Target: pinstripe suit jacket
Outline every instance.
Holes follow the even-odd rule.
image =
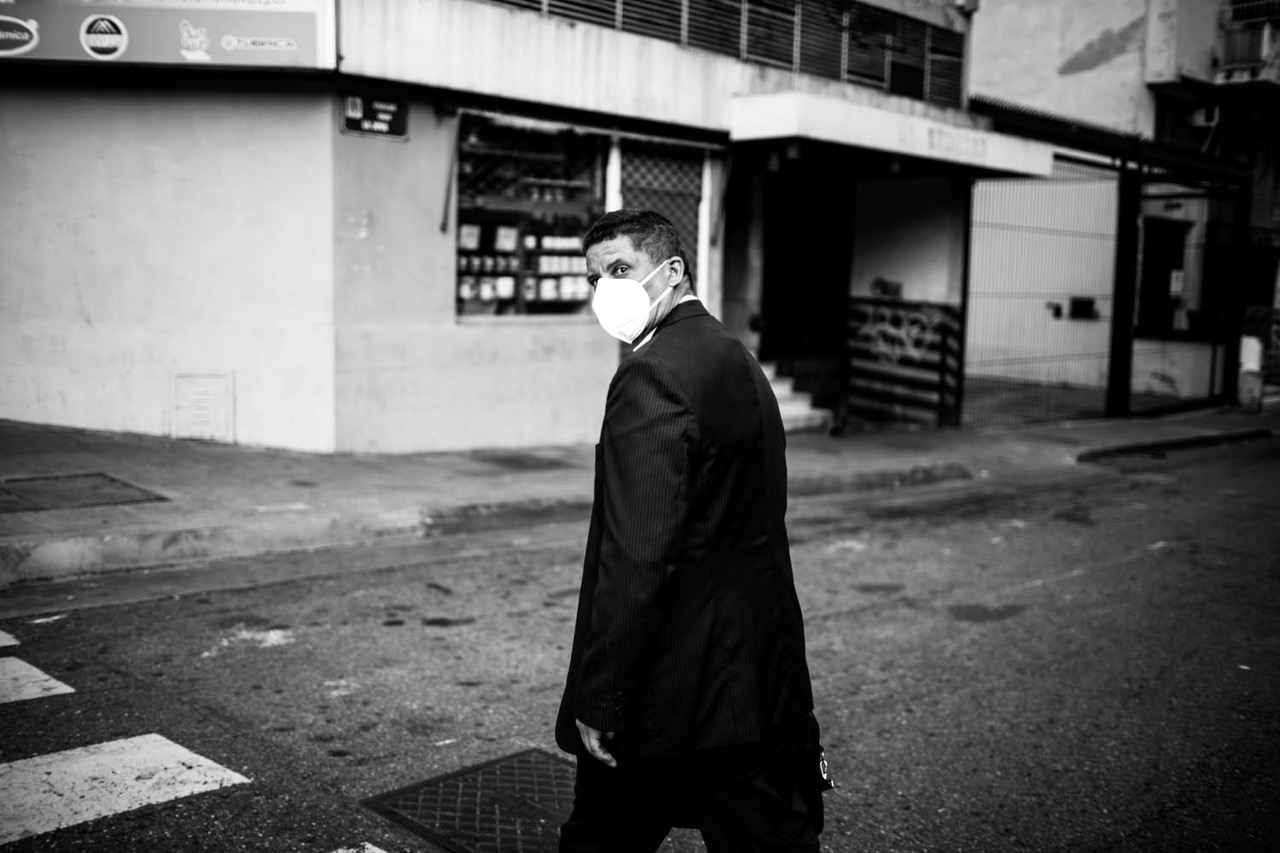
[[[753,355],[695,300],[675,306],[646,345],[624,358],[611,382],[596,459],[594,500],[566,687],[556,725],[557,744],[569,753],[585,754],[573,719],[616,735],[606,746],[619,758],[670,756],[705,748],[760,741],[770,728],[813,709],[801,613],[794,586],[785,522],[786,496],[785,441],[776,398]]]

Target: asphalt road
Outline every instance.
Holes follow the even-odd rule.
[[[837,789],[827,795],[828,851],[1060,851],[1067,853],[1277,850],[1280,840],[1280,439],[1111,461],[1111,475],[1015,492],[968,485],[873,501],[859,494],[793,500],[790,530],[820,719]],[[0,624],[19,644],[3,649],[76,691],[0,705],[0,761],[7,763],[152,732],[251,780],[15,841],[6,850],[336,851],[371,844],[389,852],[437,849],[359,804],[370,796],[532,747],[554,750],[551,731],[570,639],[586,519],[580,522],[483,533],[393,547],[226,564],[198,574],[121,577],[45,588],[41,605]],[[681,830],[667,842],[670,850],[700,850],[696,835]]]

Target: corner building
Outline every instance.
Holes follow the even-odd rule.
[[[104,4],[20,1],[0,8],[0,90],[0,173],[5,259],[0,288],[0,418],[325,452],[407,452],[593,442],[620,347],[600,331],[591,313],[579,238],[596,215],[620,207],[654,207],[674,221],[687,238],[700,297],[764,361],[807,386],[818,405],[859,405],[882,417],[911,407],[948,412],[946,371],[915,362],[947,362],[946,335],[934,334],[926,354],[906,323],[924,315],[931,329],[958,324],[967,289],[969,210],[976,177],[1050,175],[1052,147],[990,129],[990,120],[966,111],[967,38],[976,3],[914,0],[287,0],[269,11],[178,0]],[[890,367],[863,374],[860,394],[848,394],[848,353],[860,345]]]

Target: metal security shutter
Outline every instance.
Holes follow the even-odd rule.
[[[689,17],[687,39],[688,46],[736,57],[741,55],[741,41],[742,5],[741,0],[687,0]]]
[[[552,15],[596,24],[612,28],[617,25],[617,0],[550,0],[549,10]]]
[[[789,68],[793,67],[795,48],[795,29],[796,5],[793,0],[746,0],[746,52],[745,59]]]
[[[962,77],[964,37],[959,33],[931,27],[926,82],[925,100],[941,106],[960,107],[963,100]]]
[[[622,0],[622,30],[646,36],[680,43],[682,38],[683,1],[679,0]]]
[[[626,140],[622,144],[622,201],[625,208],[654,210],[670,220],[679,232],[683,241],[692,273],[697,269],[698,213],[702,192],[702,175],[704,154],[701,150],[682,146]]]
[[[838,80],[842,79],[845,34],[844,17],[844,6],[836,0],[801,0],[799,71]]]

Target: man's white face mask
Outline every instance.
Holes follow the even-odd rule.
[[[654,310],[674,291],[675,285],[669,285],[664,294],[651,303],[644,286],[656,273],[665,269],[667,264],[678,256],[674,256],[662,262],[641,281],[625,278],[612,278],[602,277],[596,282],[592,308],[602,328],[609,334],[625,343],[630,344],[644,331]]]

